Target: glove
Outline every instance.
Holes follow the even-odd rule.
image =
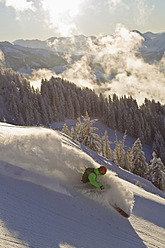
[[[101,188],[99,189],[103,190],[104,189],[103,185],[99,187]]]

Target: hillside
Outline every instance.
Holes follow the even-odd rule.
[[[67,61],[61,55],[56,53],[55,51],[51,51],[47,49],[31,48],[27,48],[17,45],[12,44],[8,42],[0,42],[0,50],[3,55],[3,60],[0,55],[0,64],[7,68],[11,68],[16,71],[21,73],[28,74],[32,74],[33,70],[54,68],[59,68],[59,67],[63,68],[63,66],[67,66]]]
[[[17,40],[12,43],[15,45],[19,45],[24,47],[35,48],[42,48],[58,52],[62,52],[63,53],[79,55],[79,54],[83,55],[84,54],[88,51],[89,47],[89,43],[90,39],[93,43],[93,44],[97,44],[99,38],[94,36],[87,37],[83,35],[78,35],[80,36],[66,37],[51,37],[44,41],[38,40]],[[151,32],[141,33],[138,31],[134,30],[133,32],[135,32],[144,39],[143,40],[142,44],[139,50],[140,54],[146,61],[147,62],[153,62],[154,60],[158,60],[157,61],[161,59],[164,53],[165,49],[165,32],[161,33],[153,33]]]
[[[148,181],[121,169],[107,160],[63,135],[59,132],[54,130],[42,128],[16,126],[0,123],[0,178],[1,182],[0,193],[1,197],[0,212],[0,247],[33,248],[79,248],[110,247],[114,248],[128,247],[132,248],[154,247],[161,248],[165,246],[165,237],[164,239],[165,223],[164,209],[165,201],[165,194],[156,188]],[[87,194],[83,196],[73,197],[80,193],[86,192],[87,188],[80,184],[81,176],[85,166],[97,167],[101,164],[107,166],[108,170],[108,174],[101,180],[106,187],[106,191]],[[132,215],[127,219],[118,214],[110,205],[113,201],[117,202],[122,207]],[[140,182],[141,188],[135,185],[138,180]]]
[[[17,40],[12,44],[8,42],[0,42],[0,65],[7,68],[12,68],[16,71],[24,74],[35,88],[40,87],[41,79],[50,79],[52,75],[57,76],[70,81],[81,87],[87,87],[94,90],[98,94],[102,93],[106,96],[116,94],[119,96],[131,96],[136,99],[139,105],[143,103],[146,98],[164,103],[164,85],[165,71],[164,67],[165,37],[165,33],[158,33],[154,34],[149,32],[142,34],[137,31],[130,31],[120,24],[116,29],[113,35],[103,36],[86,36],[82,35],[69,37],[52,37],[44,41],[34,40]]]
[[[3,56],[0,56],[0,61],[5,67],[14,69],[14,70],[27,75],[31,75],[34,70],[45,69],[49,70],[53,73],[61,74],[68,79],[72,80],[78,77],[81,78],[88,73],[88,82],[91,75],[92,80],[96,82],[105,82],[114,79],[117,74],[121,71],[120,64],[116,67],[115,64],[117,58],[118,61],[118,56],[123,57],[124,53],[131,54],[133,52],[137,56],[144,59],[146,63],[154,63],[162,59],[165,51],[165,33],[159,33],[155,34],[148,32],[143,34],[137,31],[132,31],[128,33],[127,37],[122,36],[122,29],[120,34],[115,34],[108,37],[100,37],[79,35],[70,37],[51,37],[44,41],[38,40],[26,40],[20,39],[13,42],[12,44],[8,42],[0,42],[0,51]],[[79,66],[85,67],[86,72],[79,69]],[[107,53],[111,58],[109,62],[108,62],[106,57]],[[107,62],[112,69],[108,72]],[[117,50],[121,51],[119,55]],[[127,52],[129,45],[130,49]],[[88,57],[84,57],[82,60],[83,55]],[[119,41],[119,40],[121,40],[121,45]]]
[[[101,94],[96,94],[95,91],[88,88],[82,88],[73,83],[57,77],[53,77],[49,80],[42,80],[40,90],[35,90],[25,78],[22,74],[17,73],[10,69],[5,69],[0,66],[0,121],[17,125],[38,126],[43,125],[48,127],[55,122],[64,122],[66,118],[77,121],[78,117],[86,115],[86,111],[90,117],[99,118],[106,126],[123,134],[126,130],[128,136],[132,136],[135,143],[135,139],[139,138],[143,144],[148,144],[150,147],[150,153],[147,157],[147,163],[151,158],[152,151],[155,151],[158,158],[160,157],[163,163],[165,163],[165,148],[164,144],[165,140],[165,128],[164,124],[165,106],[154,100],[151,101],[145,98],[145,102],[140,106],[138,106],[137,101],[131,97],[126,97],[126,96],[119,98],[116,94],[110,95],[106,97]],[[100,137],[103,136],[106,128],[104,128],[104,132],[101,133]]]

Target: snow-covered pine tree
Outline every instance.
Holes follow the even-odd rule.
[[[153,156],[152,160],[150,162],[149,169],[149,173],[148,180],[150,180],[154,185],[160,189],[165,191],[165,169],[164,165],[161,160],[161,159],[156,157],[156,153],[154,151],[152,155]]]
[[[124,132],[123,125],[123,112],[121,108],[119,106],[117,113],[117,126],[119,131],[123,133]]]
[[[103,151],[102,152],[104,157],[106,157],[108,159],[112,159],[113,155],[113,151],[112,151],[110,146],[110,142],[108,138],[107,130],[106,129],[103,138],[102,136],[103,142],[103,149],[102,147]]]
[[[5,118],[4,111],[5,108],[4,107],[3,99],[1,95],[0,96],[0,119],[1,123]]]
[[[80,100],[79,100],[75,91],[72,91],[71,94],[72,94],[72,98],[73,104],[75,115],[76,118],[81,115],[80,112]]]
[[[98,120],[96,119],[90,120],[90,118],[87,112],[85,116],[82,116],[82,118],[84,122],[81,122],[80,118],[76,119],[79,121],[76,124],[76,140],[88,147],[92,150],[96,152],[99,152],[100,150],[100,139],[99,135],[93,132],[93,131],[97,130],[97,128],[91,126]]]
[[[35,125],[39,126],[41,122],[41,113],[40,115],[39,110],[38,112],[36,108],[34,108],[34,121]]]
[[[63,121],[65,118],[66,114],[66,110],[65,105],[66,103],[64,95],[64,88],[60,80],[59,79],[59,83],[57,85],[57,92],[58,96],[59,104],[57,108],[58,112],[58,117],[60,121]]]
[[[14,95],[12,95],[12,103],[13,107],[12,105],[13,116],[15,117],[14,120],[15,118],[14,123],[20,122],[19,121],[19,117],[18,104],[17,105],[18,101]]]
[[[152,150],[157,154],[157,157],[160,157],[163,163],[165,163],[165,141],[163,136],[161,132],[160,131],[159,129],[158,131],[156,131],[154,139],[153,144]]]
[[[48,114],[49,123],[52,123],[54,119],[52,108],[49,104],[48,107],[48,112],[47,110]]]
[[[79,116],[77,119],[77,121],[75,131],[75,137],[76,135],[75,139],[79,142],[82,143],[83,141],[83,123],[81,123],[81,120]]]
[[[117,134],[116,136],[116,140],[115,143],[116,143],[114,151],[114,162],[119,165],[119,166],[123,168],[125,164],[125,153],[126,153],[124,149],[124,145],[126,137],[126,131],[123,137],[123,139],[118,142],[117,138]]]
[[[112,104],[110,105],[109,103],[108,112],[108,123],[107,124],[110,128],[115,129],[116,129],[117,124],[116,123],[115,113],[114,108]]]
[[[71,136],[70,133],[70,132],[66,123],[64,123],[62,130],[63,133],[69,136]]]
[[[71,138],[74,139],[75,139],[76,135],[75,137],[75,132],[73,127],[72,126],[70,133]]]
[[[145,178],[147,177],[147,164],[145,160],[145,155],[143,151],[142,150],[142,144],[140,139],[138,138],[134,143],[132,149],[133,157],[132,170],[131,170],[133,173]]]
[[[135,135],[134,130],[134,123],[135,125],[133,114],[133,109],[130,109],[128,113],[126,125],[127,125],[127,129],[128,135],[133,136]]]
[[[133,162],[133,153],[131,148],[129,147],[125,154],[125,163],[123,168],[129,171],[131,171]]]
[[[40,113],[42,117],[42,120],[41,121],[43,124],[48,126],[49,124],[48,115],[46,105],[47,107],[47,102],[44,101],[46,98],[45,99],[40,95],[39,101],[40,99],[39,105],[40,103]]]
[[[66,94],[65,93],[66,102],[65,106],[66,112],[66,117],[72,119],[74,119],[75,115],[74,107],[73,107],[71,95],[71,91],[68,87]]]

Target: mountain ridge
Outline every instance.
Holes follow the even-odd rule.
[[[19,72],[27,74],[31,74],[33,70],[44,68],[49,69],[54,72],[59,73],[59,66],[61,67],[60,72],[65,71],[65,66],[73,64],[84,55],[89,54],[92,59],[93,54],[90,55],[90,46],[92,41],[93,46],[99,45],[98,37],[92,36],[76,35],[78,36],[66,37],[51,37],[43,41],[39,40],[40,39],[28,40],[20,39],[16,40],[12,43],[8,42],[0,42],[0,49],[4,56],[6,63],[3,63],[2,58],[0,61],[8,68],[10,67],[15,70]],[[138,57],[142,57],[147,63],[152,63],[161,60],[164,54],[165,50],[165,32],[157,33],[147,32],[143,34],[136,30],[130,32],[136,32],[143,39],[140,47],[137,54]],[[104,76],[104,74],[97,64],[93,64],[92,67],[94,71],[95,77],[101,81]],[[20,53],[20,49],[24,55],[26,53],[27,59],[23,60],[20,65],[19,61],[14,59],[16,55],[21,61]],[[56,56],[56,59],[54,57],[51,61],[49,56]],[[40,56],[41,59],[34,58],[33,54],[35,54],[35,57]],[[11,62],[14,60],[14,63]],[[56,62],[55,64],[54,59]],[[58,68],[55,67],[58,66]]]
[[[42,78],[49,80],[51,76],[58,76],[70,81],[82,87],[87,86],[88,88],[95,89],[98,94],[102,93],[106,95],[116,93],[121,96],[125,95],[132,96],[137,99],[139,104],[143,102],[145,98],[154,99],[164,103],[164,80],[165,70],[164,65],[165,55],[165,32],[156,34],[148,32],[144,34],[139,34],[139,31],[129,31],[122,27],[112,36],[89,37],[84,35],[68,37],[51,37],[45,41],[31,40],[29,46],[35,46],[35,48],[20,46],[22,41],[17,42],[20,44],[0,43],[0,64],[7,68],[11,68],[27,77],[37,87]]]

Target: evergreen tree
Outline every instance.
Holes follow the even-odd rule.
[[[74,139],[76,138],[74,128],[72,126],[70,133],[71,138]]]
[[[17,105],[18,106],[17,102],[19,101],[16,99],[15,99],[14,95],[12,101],[13,107],[12,107],[14,118],[15,122],[14,120],[15,125],[17,123],[19,123],[19,113]]]
[[[147,177],[147,164],[145,160],[145,155],[143,151],[142,150],[142,145],[140,139],[138,138],[134,143],[132,149],[133,156],[132,167],[132,171],[133,173],[145,178]]]
[[[53,116],[54,118],[52,109],[51,105],[48,105],[48,112],[47,110],[48,114],[48,117],[49,123],[52,123],[54,119]]]
[[[117,124],[116,123],[115,112],[113,106],[109,105],[108,112],[107,121],[109,122],[107,124],[110,128],[115,129],[116,129]]]
[[[124,132],[123,125],[123,116],[122,109],[120,108],[118,108],[117,115],[117,126],[119,131],[123,133]]]
[[[110,147],[110,143],[108,137],[107,130],[105,130],[105,133],[103,137],[103,156],[107,158],[108,159],[112,159],[113,155],[113,153]]]
[[[73,104],[75,115],[76,118],[80,116],[81,115],[80,112],[80,101],[77,96],[75,91],[72,91],[72,96]]]
[[[165,191],[165,168],[161,160],[161,159],[156,157],[156,153],[154,152],[152,153],[153,157],[151,161],[150,162],[149,170],[149,174],[148,178],[154,185],[160,189]]]
[[[165,141],[162,134],[161,134],[160,130],[159,130],[155,132],[155,136],[153,144],[153,148],[152,148],[155,153],[157,154],[157,156],[161,158],[164,163],[165,163]]]
[[[119,99],[115,94],[112,99],[110,95],[108,100],[101,93],[98,97],[93,90],[86,88],[82,89],[71,83],[60,78],[52,78],[48,81],[46,80],[42,80],[41,85],[41,91],[32,89],[29,82],[20,74],[10,69],[5,69],[0,66],[0,119],[2,122],[5,117],[6,122],[24,125],[39,125],[42,123],[48,126],[51,121],[63,121],[67,117],[76,118],[89,112],[89,116],[101,117],[105,124],[110,127],[122,131],[127,130],[128,135],[135,137],[139,137],[141,141],[149,144],[153,144],[153,150],[165,165],[165,127],[164,123],[165,107],[158,102],[147,100],[147,98],[140,108],[132,97],[125,98],[125,96]],[[122,144],[122,142],[118,147],[118,151]],[[125,154],[125,159],[127,159],[127,154]],[[81,141],[85,142],[83,137]],[[116,148],[116,156],[118,154]]]
[[[134,127],[135,122],[134,124],[133,112],[132,111],[134,110],[130,110],[128,115],[127,124],[127,129],[126,129],[128,133],[128,135],[133,136],[131,137],[135,136]]]
[[[65,115],[67,118],[74,119],[75,115],[74,108],[72,102],[70,90],[67,90],[66,99],[66,104],[65,109],[66,107],[66,115]]]
[[[40,97],[40,113],[42,117],[42,124],[49,126],[47,125],[49,125],[49,121],[48,117],[47,108],[46,109],[47,105],[45,102],[43,97]]]
[[[64,94],[64,90],[62,85],[61,82],[58,86],[59,103],[58,109],[59,113],[59,117],[62,122],[65,118],[66,114],[66,107],[65,103],[66,105]]]
[[[123,139],[118,142],[117,138],[117,134],[116,137],[115,145],[114,154],[114,162],[123,168],[125,164],[125,153],[126,153],[124,149],[124,145],[126,137],[126,131],[123,137]]]
[[[66,124],[65,122],[62,129],[62,131],[63,133],[69,136],[71,136],[70,132],[67,125]]]
[[[82,143],[84,138],[83,130],[84,132],[83,127],[83,123],[81,123],[81,120],[79,116],[77,119],[77,121],[75,130],[76,134],[75,133],[76,137],[75,139],[79,142]]]
[[[38,126],[40,125],[41,121],[41,116],[39,112],[38,112],[36,108],[34,108],[34,124]]]
[[[106,156],[104,154],[104,136],[101,136],[100,141],[100,152],[99,152],[102,156]]]
[[[82,116],[82,118],[84,122],[81,122],[80,118],[78,118],[78,122],[76,124],[76,140],[88,147],[92,150],[96,152],[99,152],[100,150],[100,137],[96,133],[92,132],[98,129],[97,128],[91,126],[98,120],[96,119],[91,120],[87,112],[85,116]]]
[[[132,149],[129,147],[127,151],[125,153],[125,157],[123,169],[130,171],[131,171],[133,162],[133,156]]]

